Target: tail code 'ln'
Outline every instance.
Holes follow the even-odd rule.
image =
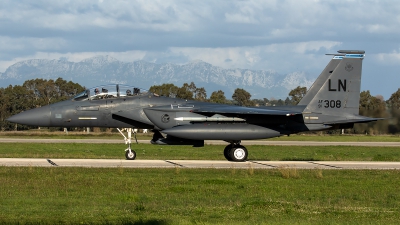
[[[329,54],[334,56],[333,57],[321,74],[314,83],[304,97],[299,103],[299,105],[306,105],[304,112],[313,113],[320,113],[333,115],[338,113],[345,114],[358,115],[359,111],[359,105],[361,81],[362,65],[362,61],[364,57],[364,51],[342,50],[335,54]]]

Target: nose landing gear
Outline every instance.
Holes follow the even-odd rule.
[[[131,138],[132,138],[131,134],[133,133],[136,141],[136,143],[138,143],[137,141],[135,129],[133,131],[132,128],[123,128],[122,130],[118,128],[117,129],[124,138],[125,144],[128,144],[128,148],[126,149],[125,150],[125,156],[127,160],[134,160],[136,157],[136,153],[135,151],[131,149]],[[128,137],[125,136],[122,131],[126,131],[125,130],[127,131]]]

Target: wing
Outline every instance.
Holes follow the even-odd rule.
[[[207,106],[195,107],[192,111],[191,109],[192,112],[204,115],[218,114],[223,115],[231,115],[233,114],[238,116],[241,115],[247,116],[252,115],[266,115],[287,116],[291,116],[299,114],[301,114],[301,112],[292,111],[288,110],[278,110],[262,108],[245,107],[239,106],[224,105],[220,105],[216,106],[215,105],[211,106]]]

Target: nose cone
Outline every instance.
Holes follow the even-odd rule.
[[[45,127],[47,126],[51,126],[50,124],[51,110],[49,106],[43,106],[43,107],[32,109],[15,115],[7,119],[7,121],[20,124],[35,126],[41,126]]]

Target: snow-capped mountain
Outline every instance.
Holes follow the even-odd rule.
[[[224,69],[199,60],[183,65],[179,65],[167,63],[163,64],[157,64],[143,61],[127,62],[122,62],[109,56],[98,56],[86,59],[79,62],[71,62],[64,59],[56,60],[34,59],[19,62],[9,67],[4,73],[0,73],[0,86],[3,87],[10,85],[22,84],[25,80],[40,78],[47,79],[56,79],[60,77],[66,80],[75,82],[87,87],[91,87],[103,84],[117,83],[130,85],[148,89],[154,84],[172,83],[180,87],[184,82],[189,83],[193,81],[197,87],[204,87],[207,91],[209,97],[213,91],[224,90],[226,98],[230,98],[236,88],[242,88],[251,93],[253,98],[286,98],[290,90],[298,86],[303,86],[310,87],[313,81],[307,78],[304,72],[295,72],[285,75],[279,74],[273,71],[240,69]]]

